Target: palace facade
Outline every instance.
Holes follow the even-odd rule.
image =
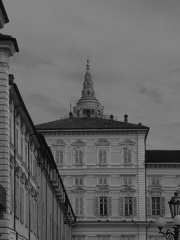
[[[146,142],[150,128],[140,123],[130,123],[126,114],[124,116],[124,121],[119,121],[112,115],[108,116],[104,115],[104,108],[96,98],[88,60],[87,62],[81,97],[69,115],[53,122],[43,123],[35,126],[27,110],[13,76],[9,72],[9,58],[19,51],[16,39],[11,36],[0,34],[0,149],[0,239],[29,240],[41,239],[46,240],[143,240],[158,240],[163,239],[155,225],[155,220],[160,216],[164,216],[167,220],[167,227],[173,227],[172,220],[168,206],[168,202],[175,191],[180,195],[180,151],[152,150],[146,150]],[[9,21],[3,4],[0,0],[0,29]]]
[[[140,123],[135,124],[128,121],[128,116],[124,114],[124,121],[118,121],[113,115],[107,116],[104,115],[104,108],[96,98],[88,59],[87,62],[81,97],[69,115],[58,120],[37,125],[36,128],[38,132],[44,135],[48,145],[51,149],[58,168],[64,183],[70,200],[77,218],[77,222],[73,228],[73,237],[77,240],[113,240],[122,239],[128,240],[161,239],[157,228],[154,223],[157,217],[164,216],[171,222],[170,212],[168,208],[168,202],[175,191],[179,191],[180,187],[179,182],[180,151],[160,151],[146,150],[146,141],[150,127],[145,126]]]

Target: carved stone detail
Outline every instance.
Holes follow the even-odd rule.
[[[109,187],[107,186],[98,186],[96,190],[96,191],[98,194],[99,195],[108,195],[110,191]]]
[[[59,139],[57,139],[57,141],[56,139],[52,145],[55,146],[65,146],[66,144],[63,140]]]
[[[123,195],[130,196],[132,196],[136,191],[136,190],[129,186],[126,187],[121,190],[119,191],[121,191]]]
[[[83,188],[79,186],[79,187],[74,188],[72,191],[73,194],[80,195],[85,194],[86,190]]]
[[[148,190],[150,195],[154,197],[158,197],[162,195],[163,189],[160,187],[153,187]]]
[[[109,146],[110,144],[110,142],[106,139],[100,139],[94,144],[97,146]]]
[[[74,146],[85,146],[86,144],[86,143],[79,139],[77,140],[70,145]]]
[[[134,145],[136,143],[134,142],[129,139],[126,139],[124,140],[118,144],[122,145]]]

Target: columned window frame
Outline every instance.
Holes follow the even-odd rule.
[[[65,153],[66,147],[65,149],[66,143],[61,139],[56,139],[53,143],[51,148],[54,156],[54,159],[56,163],[57,167],[63,167],[65,163]]]
[[[122,160],[122,165],[128,166],[133,165],[134,153],[134,148],[135,142],[133,142],[133,141],[129,139],[126,139],[119,143],[120,145],[121,154]]]
[[[94,206],[95,216],[100,217],[107,217],[111,215],[112,207],[112,199],[110,195],[108,194],[99,194],[99,195],[95,197],[94,202]]]
[[[103,138],[99,139],[95,144],[96,146],[97,158],[97,165],[102,166],[107,166],[109,163],[109,149],[110,143],[107,139]]]

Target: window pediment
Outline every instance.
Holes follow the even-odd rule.
[[[109,146],[110,144],[110,142],[106,139],[99,139],[96,143],[95,145],[98,146]]]
[[[53,146],[65,146],[66,144],[63,140],[59,139],[58,139],[54,141]]]
[[[109,187],[107,186],[99,186],[96,190],[97,193],[101,195],[108,195],[110,191]]]
[[[136,190],[129,186],[128,186],[126,187],[125,187],[121,190],[122,194],[129,196],[133,195],[134,194]]]
[[[149,194],[152,196],[161,196],[161,195],[163,191],[164,190],[160,187],[153,187],[149,189]]]
[[[126,139],[124,140],[118,144],[122,145],[134,145],[136,143],[134,142],[129,139]]]
[[[74,146],[85,146],[86,144],[86,143],[79,139],[77,140],[70,145]]]
[[[79,186],[77,187],[76,187],[72,190],[73,194],[80,195],[84,194],[86,191],[85,189]]]
[[[134,240],[135,239],[135,235],[121,235],[120,238],[120,240]]]

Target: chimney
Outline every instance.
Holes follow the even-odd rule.
[[[110,120],[113,121],[114,116],[111,114],[110,116]]]
[[[128,121],[128,115],[126,113],[124,116],[124,122],[127,123]]]

